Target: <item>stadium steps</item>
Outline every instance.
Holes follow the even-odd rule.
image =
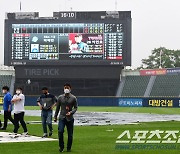
[[[14,88],[15,80],[15,76],[12,76],[10,87],[10,93],[13,94],[14,92]]]
[[[144,97],[149,97],[152,90],[152,88],[154,84],[156,77],[157,76],[151,76],[151,77],[148,84],[147,88],[145,92]]]
[[[118,97],[120,97],[122,93],[124,87],[125,81],[125,77],[122,77],[121,81],[119,83],[118,89],[116,95]]]

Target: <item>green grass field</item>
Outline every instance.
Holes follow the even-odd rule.
[[[115,142],[117,138],[124,130],[130,130],[131,134],[136,130],[179,130],[180,122],[174,121],[169,122],[158,122],[144,123],[140,123],[136,125],[118,125],[96,126],[75,126],[74,131],[74,140],[71,154],[135,154],[176,154],[180,154],[179,150],[173,149],[175,150],[123,150],[115,149],[116,145]],[[49,142],[44,142],[22,143],[0,143],[0,153],[5,154],[55,154],[59,153],[58,150],[58,141],[53,141]],[[88,112],[86,111],[111,112],[121,112],[146,113],[167,114],[179,114],[180,112],[178,108],[133,108],[105,107],[79,107],[79,111]],[[27,124],[29,134],[38,136],[42,136],[42,128],[41,124]],[[26,117],[25,120],[28,121],[40,121],[40,117]],[[53,125],[54,131],[53,138],[57,138],[57,125]],[[12,124],[8,126],[7,132],[12,132],[13,128]],[[26,109],[38,109],[38,107],[26,107]],[[67,133],[65,130],[65,144],[67,139]],[[19,133],[22,133],[22,128],[20,128]],[[1,114],[0,119],[3,119]],[[110,129],[112,131],[106,131]]]
[[[71,153],[78,154],[119,154],[117,153],[126,154],[130,154],[134,153],[141,154],[152,154],[150,153],[157,154],[163,153],[167,154],[172,153],[177,154],[180,152],[177,150],[142,150],[144,151],[136,150],[116,150],[115,147],[116,146],[115,142],[118,136],[125,130],[130,130],[130,132],[134,132],[136,130],[158,130],[156,129],[163,130],[179,130],[179,128],[180,122],[154,122],[152,123],[141,123],[137,125],[123,125],[101,126],[75,126],[74,135],[74,139],[72,151]],[[58,153],[58,141],[52,141],[50,142],[45,142],[23,143],[4,143],[0,144],[0,152],[3,154],[13,154],[11,153],[18,154],[54,154]],[[29,133],[33,135],[40,136],[42,135],[42,128],[40,124],[34,124],[36,125],[30,124],[32,125],[27,125],[29,130]],[[57,138],[57,125],[54,125],[54,131],[53,138]],[[7,131],[12,131],[12,125],[9,125]],[[22,133],[22,128],[18,131]],[[114,131],[106,131],[110,129]],[[67,137],[65,137],[66,141]]]

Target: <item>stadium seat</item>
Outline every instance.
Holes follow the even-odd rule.
[[[7,86],[10,87],[11,85],[12,76],[10,75],[0,75],[0,82],[1,80],[0,85],[0,89],[3,89],[2,88],[3,86]],[[1,90],[0,91],[0,95],[4,95],[2,93],[2,90]]]
[[[180,75],[161,75],[157,76],[153,87],[150,95],[150,96],[154,97],[152,96],[179,96],[180,92]]]
[[[146,90],[147,86],[149,82],[150,76],[126,76],[125,81],[125,82],[121,96],[123,97],[124,96],[126,97],[131,96],[129,97],[134,96],[143,97]]]

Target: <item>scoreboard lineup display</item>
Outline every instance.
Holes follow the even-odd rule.
[[[19,60],[17,59],[26,60],[54,60],[67,59],[65,60],[72,59],[111,59],[122,59],[122,43],[123,37],[122,28],[122,24],[113,24],[93,23],[91,24],[74,23],[70,24],[12,24],[12,59]],[[76,43],[76,38],[81,39],[82,37],[82,43]]]
[[[46,64],[53,65],[116,65],[122,65],[126,66],[131,65],[131,21],[130,12],[120,12],[119,10],[119,16],[115,18],[112,16],[107,16],[107,12],[69,12],[71,13],[63,12],[59,12],[55,14],[56,18],[51,19],[47,18],[43,18],[27,19],[10,18],[5,20],[5,65],[42,65]],[[124,13],[121,17],[120,15]]]

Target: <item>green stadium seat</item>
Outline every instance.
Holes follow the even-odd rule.
[[[7,86],[10,87],[11,85],[12,75],[0,75],[0,94],[2,97],[3,93],[2,95],[2,90],[1,90],[3,86]]]
[[[179,96],[180,92],[180,75],[159,75],[161,76],[157,76],[151,92],[150,96],[168,96],[166,97],[171,96]]]
[[[133,96],[138,97],[136,96],[141,97],[143,97],[145,92],[150,79],[150,76],[126,76],[125,78],[125,82],[121,96],[123,97],[124,96],[126,97],[131,96],[129,97]]]

